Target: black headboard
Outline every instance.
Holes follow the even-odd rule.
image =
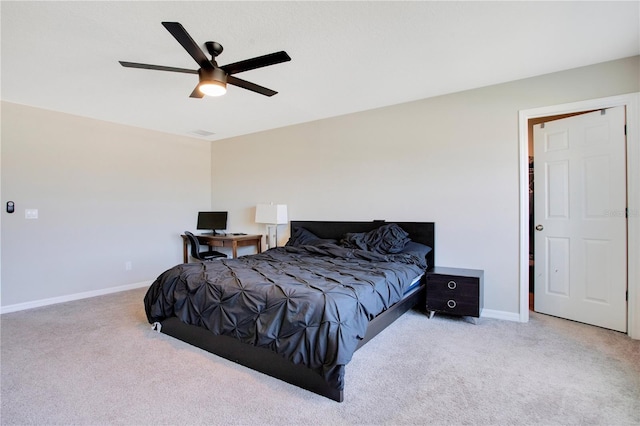
[[[428,270],[435,266],[435,222],[395,222],[391,221],[351,222],[329,221],[290,221],[291,234],[292,236],[295,229],[300,227],[305,228],[320,238],[333,239],[341,239],[346,233],[363,232],[367,232],[389,223],[394,223],[398,225],[407,232],[412,241],[426,245],[432,248],[432,250],[427,257]]]

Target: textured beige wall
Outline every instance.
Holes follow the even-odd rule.
[[[11,305],[122,286],[154,279],[159,273],[182,260],[181,242],[177,234],[195,223],[195,211],[210,208],[211,193],[210,172],[211,143],[3,102],[2,107],[2,211],[1,215],[2,261],[2,307]],[[38,220],[26,220],[24,209],[38,209]],[[16,213],[6,214],[5,206],[8,199],[15,202]],[[124,270],[127,260],[133,265],[130,271]]]
[[[371,220],[436,221],[437,265],[485,269],[485,309],[516,314],[519,309],[519,167],[518,114],[520,110],[640,91],[640,62],[638,57],[626,59],[369,111],[264,132],[213,143],[213,158],[236,160],[217,163],[212,169],[214,206],[229,208],[231,217],[243,218],[247,228],[252,226],[251,214],[256,202],[275,202],[288,204],[290,220]],[[283,226],[281,243],[287,240]]]

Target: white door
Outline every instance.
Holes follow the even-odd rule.
[[[535,269],[534,310],[539,312],[624,332],[627,330],[627,292],[626,167],[625,107],[617,107],[540,124],[534,126],[534,215]]]

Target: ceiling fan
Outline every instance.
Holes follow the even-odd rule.
[[[179,22],[162,22],[162,24],[201,67],[197,70],[120,61],[118,62],[124,67],[187,73],[199,75],[199,83],[189,97],[201,99],[204,95],[219,96],[226,93],[226,83],[267,96],[274,96],[277,92],[242,79],[235,77],[234,74],[284,62],[292,60],[285,51],[277,52],[221,66],[217,65],[216,58],[223,50],[222,44],[212,41],[205,42],[205,47],[213,59],[209,60],[204,53]]]

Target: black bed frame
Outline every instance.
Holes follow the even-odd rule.
[[[231,337],[211,334],[207,329],[183,323],[174,316],[161,322],[161,332],[219,356],[339,402],[344,400],[343,390],[334,388],[324,380],[322,376],[302,365],[293,364],[273,351],[244,343]],[[423,279],[420,285],[407,294],[398,302],[369,322],[365,337],[358,343],[358,349],[392,323],[400,316],[420,302],[424,302],[425,292],[425,280]],[[305,228],[321,238],[329,238],[338,239],[348,232],[368,232],[390,222],[378,221],[369,222],[291,221],[291,234],[297,226]],[[433,247],[427,258],[428,269],[435,265],[435,224],[431,222],[393,222],[402,227],[412,240]]]

